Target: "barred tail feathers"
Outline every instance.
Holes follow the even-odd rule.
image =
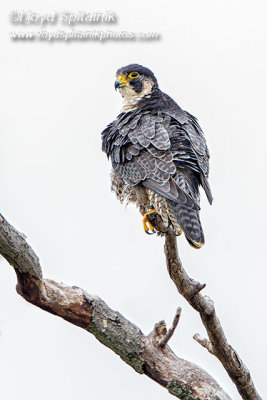
[[[198,249],[202,247],[205,241],[204,239],[204,235],[199,216],[199,212],[193,209],[182,206],[170,200],[168,201],[176,219],[183,231],[185,235],[187,240],[191,246]]]

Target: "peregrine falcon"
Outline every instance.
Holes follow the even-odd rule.
[[[143,224],[145,232],[152,234],[156,231],[147,219],[147,215],[154,212],[158,213],[167,227],[172,226],[178,236],[183,231],[188,242],[195,248],[200,248],[204,243],[204,236],[199,216],[199,185],[203,187],[211,205],[212,196],[208,181],[209,165],[209,153],[204,135],[195,117],[186,111],[182,110],[172,98],[160,90],[154,73],[149,69],[138,64],[131,64],[119,69],[116,74],[115,89],[119,89],[123,99],[122,111],[118,116],[102,133],[102,149],[112,161],[112,183],[111,187],[121,202],[126,201],[135,203],[143,216]]]

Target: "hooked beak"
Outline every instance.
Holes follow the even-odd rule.
[[[114,85],[116,90],[119,88],[121,88],[127,85],[128,83],[128,82],[126,77],[122,75],[118,75]]]
[[[115,90],[117,90],[119,88],[124,86],[124,83],[119,81],[120,80],[116,80],[114,84]]]

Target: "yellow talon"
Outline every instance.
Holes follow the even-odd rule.
[[[151,209],[150,211],[144,214],[142,222],[143,222],[143,226],[144,230],[147,234],[154,234],[156,232],[155,229],[152,224],[148,221],[147,216],[148,215],[152,213],[156,213],[155,209]]]

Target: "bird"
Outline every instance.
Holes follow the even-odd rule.
[[[204,134],[196,118],[188,112],[183,110],[169,95],[160,90],[157,79],[152,71],[148,68],[138,64],[130,64],[116,71],[115,89],[120,91],[123,102],[122,109],[118,117],[105,128],[101,134],[102,142],[102,149],[110,160],[112,165],[111,180],[111,189],[122,203],[135,203],[143,217],[143,228],[146,233],[151,234],[157,232],[148,220],[147,216],[151,213],[158,213],[167,228],[172,227],[177,237],[183,232],[190,245],[197,249],[201,248],[205,242],[204,235],[199,215],[200,207],[200,200],[199,187],[203,187],[210,205],[213,199],[208,180],[209,170],[209,152]]]

